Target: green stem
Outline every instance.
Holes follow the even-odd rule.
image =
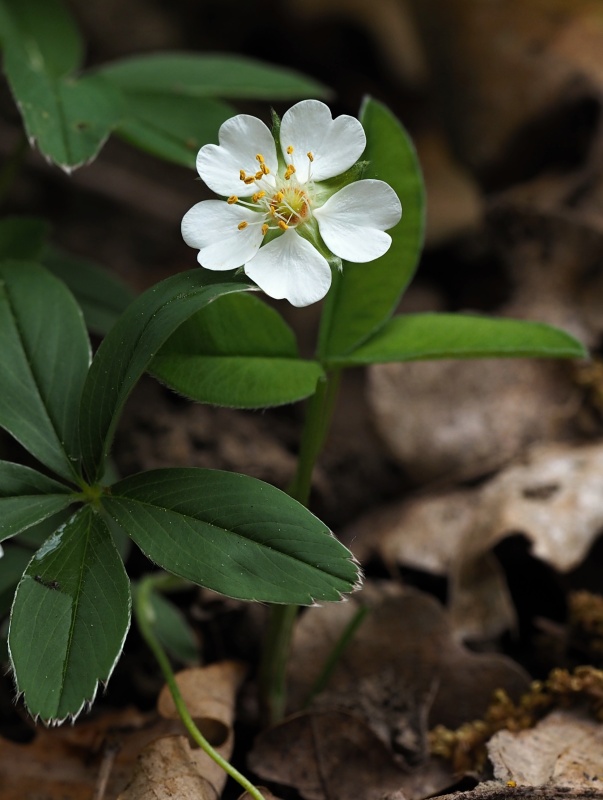
[[[259,678],[263,722],[267,727],[278,723],[284,716],[286,704],[286,670],[293,630],[299,607],[290,605],[284,606],[274,605],[272,609],[265,640]],[[340,379],[340,371],[334,371],[318,381],[316,392],[309,401],[301,442],[296,474],[288,493],[307,507],[310,495],[313,470],[329,429],[337,397]]]
[[[178,686],[168,658],[153,630],[153,621],[154,617],[151,604],[151,593],[155,588],[170,589],[180,588],[179,578],[172,582],[172,576],[160,574],[147,576],[141,580],[135,593],[133,609],[141,634],[158,662],[174,702],[175,707],[188,733],[192,739],[202,750],[246,791],[255,800],[264,800],[263,796],[259,790],[215,750],[204,737],[194,722],[187,708]]]
[[[28,149],[28,142],[27,138],[23,133],[19,138],[12,152],[7,158],[0,172],[0,203],[4,201],[8,194],[23,163]]]
[[[364,620],[369,611],[368,606],[360,606],[340,636],[325,663],[319,675],[313,685],[304,704],[305,709],[317,695],[325,689],[332,675],[344,652],[351,642],[358,629]]]

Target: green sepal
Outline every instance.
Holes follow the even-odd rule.
[[[362,179],[370,163],[369,161],[363,160],[357,162],[345,172],[335,177],[320,181],[318,185],[320,190],[326,190],[329,194],[333,194],[348,185]]]

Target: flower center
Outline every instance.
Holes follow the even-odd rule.
[[[237,226],[240,231],[251,225],[260,224],[263,236],[271,229],[279,229],[283,231],[308,221],[311,216],[311,178],[305,183],[300,183],[295,175],[296,170],[293,163],[289,163],[282,175],[272,177],[262,154],[256,154],[259,170],[253,174],[241,169],[239,174],[241,182],[246,186],[254,185],[258,190],[250,198],[251,202],[239,199],[235,194],[227,199],[228,204],[240,204],[261,213],[257,222],[241,221]],[[294,147],[290,146],[285,150],[287,155],[292,155]],[[315,158],[310,151],[307,156],[311,163]]]
[[[283,187],[272,196],[269,201],[269,213],[277,219],[285,222],[288,227],[296,225],[305,220],[310,213],[310,199],[306,191],[298,185],[296,186],[287,186]]]

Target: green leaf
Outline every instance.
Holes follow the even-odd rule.
[[[358,570],[349,551],[334,538],[326,527],[303,506],[276,488],[246,476],[213,470],[179,468],[150,471],[124,480],[112,487],[111,494],[102,497],[102,504],[108,515],[127,532],[149,558],[170,572],[227,595],[242,599],[294,604],[309,604],[315,601],[340,600],[342,594],[354,590],[358,580]]]
[[[0,461],[0,541],[27,529],[66,508],[73,502],[73,496],[69,488],[30,468],[9,462]]]
[[[17,47],[27,52],[32,68],[56,78],[78,69],[83,56],[83,43],[73,20],[61,0],[4,0],[0,0],[0,40],[4,48]]]
[[[0,221],[0,261],[8,259],[21,259],[26,260],[37,259],[43,249],[50,227],[46,221],[35,217],[11,216]]]
[[[214,99],[147,91],[127,90],[125,94],[125,114],[115,132],[131,144],[156,156],[192,169],[195,165],[197,152],[203,144],[217,140],[218,130],[223,122],[237,113],[232,106]]]
[[[0,561],[0,619],[8,613],[12,604],[16,587],[32,555],[30,550],[10,544],[4,546],[4,553]]]
[[[343,273],[334,273],[333,285],[326,299],[321,325],[319,348],[320,355],[326,359],[347,353],[364,341],[388,320],[395,309],[416,268],[423,242],[425,210],[424,188],[420,169],[415,151],[408,134],[386,107],[370,98],[363,105],[360,118],[367,134],[367,146],[363,157],[370,162],[363,175],[364,179],[381,179],[395,190],[401,201],[403,209],[402,220],[389,232],[392,237],[392,244],[388,252],[380,258],[367,264],[343,263]]]
[[[72,256],[50,246],[42,257],[43,263],[53,274],[64,282],[73,294],[82,310],[88,329],[98,334],[105,335],[133,300],[135,296],[133,292],[119,280],[102,268],[87,260]]]
[[[562,330],[538,322],[457,314],[425,313],[395,317],[367,342],[348,355],[332,359],[330,363],[339,366],[351,366],[365,364],[432,359],[486,358],[507,357],[581,358],[586,356],[585,348],[580,342]]]
[[[173,657],[185,663],[198,663],[200,655],[198,641],[192,629],[188,623],[184,615],[175,604],[158,592],[150,591],[150,604],[154,617],[152,624],[156,636],[164,647]]]
[[[295,71],[279,66],[270,65],[254,59],[224,55],[201,55],[189,53],[164,53],[157,55],[131,57],[102,67],[98,73],[109,79],[126,92],[156,92],[168,95],[186,95],[194,97],[247,98],[272,100],[311,97],[323,97],[329,94],[329,90],[321,84]]]
[[[91,481],[95,481],[101,476],[121,409],[130,392],[164,342],[186,319],[221,295],[248,290],[253,287],[243,276],[234,277],[229,273],[211,272],[197,269],[173,276],[149,289],[132,303],[103,341],[93,361],[83,390],[80,417],[81,442],[84,466]]]
[[[79,67],[82,56],[82,43],[72,20],[61,3],[51,0],[0,0],[0,35],[4,49],[4,69],[11,89],[21,113],[30,143],[36,142],[45,157],[69,171],[92,160],[121,116],[122,100],[120,92],[110,83],[97,76],[79,78],[73,74]]]
[[[59,528],[70,519],[73,514],[73,508],[66,508],[61,511],[28,528],[17,535],[13,541],[21,546],[27,548],[31,551],[36,550]]]
[[[85,704],[93,701],[99,683],[108,680],[121,652],[130,621],[130,596],[128,579],[110,534],[103,522],[89,505],[82,509],[35,554],[18,586],[12,610],[9,635],[9,650],[18,692],[22,692],[29,712],[47,722],[78,716]]]
[[[240,408],[259,408],[295,402],[314,393],[317,381],[324,374],[318,362],[299,359],[295,337],[280,315],[261,300],[249,294],[223,296],[190,318],[168,340],[151,364],[150,372],[178,392],[200,402]]]
[[[37,71],[21,50],[11,47],[5,54],[5,70],[11,89],[23,118],[26,132],[32,146],[36,144],[46,158],[69,172],[91,162],[95,158],[120,118],[122,111],[122,97],[110,83],[97,76],[80,78],[68,77],[55,78],[43,72]]]
[[[77,417],[81,392],[90,360],[89,343],[80,310],[63,283],[37,264],[23,261],[4,261],[0,266],[0,383],[0,425],[13,435],[32,455],[63,478],[73,480],[79,455]]]

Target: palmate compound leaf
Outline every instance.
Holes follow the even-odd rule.
[[[342,356],[358,346],[383,325],[393,312],[416,269],[423,243],[425,220],[425,195],[421,171],[411,139],[399,122],[384,105],[369,98],[363,103],[360,119],[366,132],[367,146],[362,158],[369,162],[362,178],[383,180],[393,188],[401,201],[403,212],[401,221],[388,232],[392,238],[391,248],[382,256],[371,263],[344,263],[342,273],[334,272],[333,285],[326,299],[319,339],[319,354],[325,360]]]
[[[73,19],[61,0],[0,0],[0,41],[3,47],[18,46],[29,51],[31,61],[36,65],[39,70],[56,77],[70,73],[78,68],[83,56],[83,44]]]
[[[64,282],[73,294],[81,309],[88,329],[100,335],[106,335],[111,328],[135,297],[132,291],[112,274],[94,263],[82,258],[73,256],[52,247],[46,247],[41,257],[42,262],[53,274]]]
[[[28,467],[0,460],[0,542],[30,528],[38,523],[67,508],[74,500],[72,490],[60,483]]]
[[[333,366],[352,366],[365,364],[437,359],[522,357],[565,358],[580,358],[586,356],[585,348],[580,342],[564,331],[542,323],[506,318],[496,318],[474,315],[438,313],[425,313],[396,316],[365,343],[350,353],[330,360]]]
[[[111,493],[102,497],[102,507],[113,522],[123,528],[150,559],[168,571],[224,594],[241,599],[292,604],[310,604],[316,601],[340,600],[343,594],[355,590],[359,581],[359,570],[350,553],[313,514],[292,498],[274,487],[247,476],[214,470],[177,468],[154,470],[128,478],[111,487]]]
[[[161,92],[171,96],[180,94],[198,98],[244,98],[272,100],[311,97],[323,97],[330,92],[324,85],[293,70],[245,57],[226,55],[167,52],[155,55],[131,57],[105,66],[97,72],[115,83],[123,92]]]
[[[232,106],[224,102],[224,98],[283,99],[305,97],[322,97],[329,93],[325,87],[300,73],[253,59],[222,55],[204,55],[188,53],[164,53],[132,57],[106,65],[96,73],[115,85],[125,97],[124,112],[115,132],[127,141],[162,158],[193,168],[198,150],[205,143],[216,140],[218,129],[223,122],[237,113]]]
[[[129,625],[131,601],[128,579],[110,533],[103,521],[89,505],[81,509],[40,548],[30,562],[18,586],[11,614],[9,634],[9,653],[18,693],[23,693],[25,702],[31,714],[49,722],[77,716],[85,705],[93,701],[99,682],[107,682],[119,657]]]
[[[19,441],[33,456],[63,478],[74,481],[79,455],[77,420],[81,392],[90,362],[90,347],[81,312],[72,296],[63,283],[38,264],[24,261],[5,261],[0,263],[0,425]]]
[[[149,371],[176,391],[200,402],[239,408],[260,408],[292,403],[307,397],[315,392],[317,382],[324,374],[318,362],[300,359],[294,334],[277,312],[256,296],[241,293],[222,297],[190,318],[170,337],[152,363]]]
[[[74,23],[61,4],[55,0],[0,0],[0,38],[4,53],[4,69],[11,89],[21,113],[29,140],[36,143],[45,157],[69,171],[90,161],[95,157],[121,116],[123,99],[117,87],[97,76],[81,77],[75,75],[82,57],[82,45]]]
[[[84,468],[93,483],[102,475],[119,414],[129,394],[163,344],[178,327],[196,312],[222,295],[249,290],[253,286],[243,277],[197,269],[173,276],[149,289],[131,304],[103,341],[93,360],[83,389],[80,413],[80,434]]]

